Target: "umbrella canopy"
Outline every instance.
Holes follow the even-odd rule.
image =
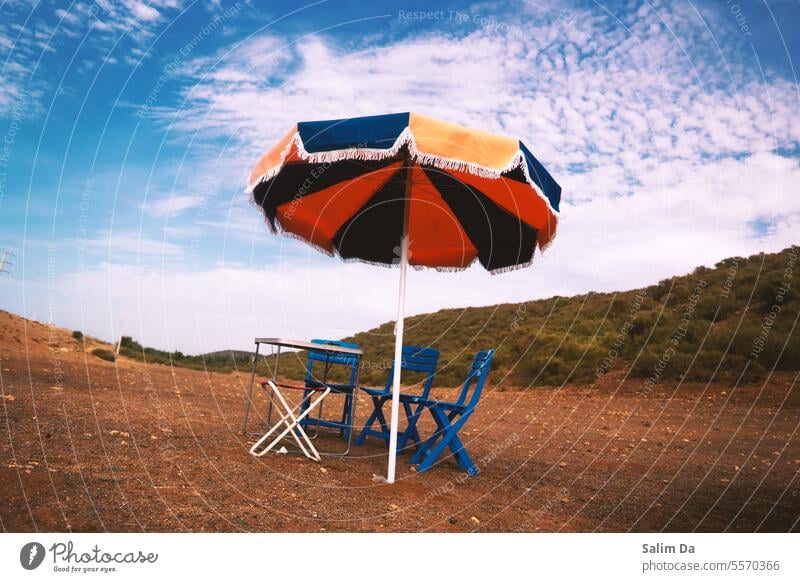
[[[529,265],[536,247],[545,248],[555,235],[561,188],[522,142],[518,140],[486,133],[413,113],[300,123],[257,163],[250,178],[250,188],[255,203],[262,208],[272,231],[282,231],[303,239],[328,254],[375,263],[397,264],[404,223],[407,219],[411,266],[445,269],[467,268],[475,259],[492,272]]]
[[[397,320],[388,481],[394,481],[406,265],[447,270],[465,269],[476,260],[491,273],[529,266],[537,246],[543,250],[555,237],[561,188],[522,142],[413,113],[396,114],[298,123],[255,165],[248,182],[253,202],[262,209],[271,230],[302,239],[327,254],[378,264],[398,264],[401,269]]]

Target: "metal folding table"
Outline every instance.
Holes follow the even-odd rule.
[[[256,347],[250,384],[245,407],[242,431],[244,435],[258,435],[262,433],[247,433],[249,415],[252,404],[253,389],[255,381],[258,359],[261,345],[271,345],[277,347],[274,364],[272,368],[272,381],[276,383],[281,352],[282,348],[310,350],[332,354],[347,354],[354,355],[357,360],[357,366],[355,384],[350,402],[351,409],[349,414],[350,422],[354,425],[355,421],[355,409],[359,380],[361,358],[364,350],[347,347],[301,340],[296,340],[280,338],[254,338]],[[346,452],[339,454],[326,453],[329,456],[343,456],[349,453],[355,425],[351,426],[348,432],[349,437]],[[267,428],[270,428],[273,404],[272,395],[269,396],[269,411],[267,415]],[[323,382],[327,381],[324,377]]]

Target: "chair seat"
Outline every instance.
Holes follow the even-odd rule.
[[[390,438],[390,431],[381,407],[392,398],[392,390],[384,388],[361,388],[375,401],[375,409],[364,426],[356,442],[357,446],[362,444],[367,436],[377,437],[389,442]],[[416,447],[421,441],[416,426],[416,421],[422,408],[421,406],[414,413],[411,404],[422,400],[420,396],[412,394],[400,393],[399,399],[409,424],[405,430],[398,430],[398,450],[404,449],[409,441],[413,442]],[[370,428],[375,421],[379,422],[381,429]]]
[[[362,390],[368,394],[368,395],[377,397],[380,396],[391,396],[391,391],[387,391],[386,389],[382,388],[372,388],[362,387]]]
[[[422,399],[424,398],[413,396],[415,397],[409,398],[410,402],[421,404],[428,408],[432,408],[434,407],[442,409],[461,412],[465,410],[466,406],[451,402],[428,399]]]
[[[392,398],[392,391],[384,388],[361,388],[369,395],[375,397],[381,397]],[[409,402],[416,402],[421,398],[417,395],[404,393],[402,391],[399,395],[400,401]]]
[[[326,386],[322,385],[309,387],[302,384],[275,383],[276,387],[283,388],[294,390],[311,391],[316,391],[320,392],[325,390]],[[266,389],[270,382],[265,380],[260,383],[262,387]]]
[[[304,387],[307,390],[315,390],[324,389],[327,387],[331,388],[331,392],[345,393],[354,391],[355,386],[351,384],[330,383],[326,384],[318,381],[308,381]]]

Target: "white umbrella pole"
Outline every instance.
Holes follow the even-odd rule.
[[[395,331],[396,337],[394,357],[390,426],[389,455],[387,474],[387,482],[391,484],[395,482],[397,447],[397,437],[399,418],[399,402],[401,371],[401,364],[404,328],[404,308],[409,245],[408,232],[408,222],[410,207],[410,202],[412,170],[409,162],[407,172],[405,196],[405,205],[402,236],[400,248],[400,276],[397,317]]]
[[[408,261],[408,237],[404,236],[401,243],[400,276],[396,331],[396,338],[394,360],[392,394],[388,467],[387,482],[393,484],[395,480],[399,414],[399,402],[401,371],[401,361],[404,327],[404,309],[407,265]]]

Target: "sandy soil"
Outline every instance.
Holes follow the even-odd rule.
[[[240,434],[247,374],[214,374],[129,361],[105,362],[88,353],[69,333],[0,312],[1,397],[0,402],[0,524],[5,531],[762,531],[800,530],[800,392],[795,375],[775,375],[765,384],[734,389],[720,385],[664,385],[645,395],[639,381],[625,381],[621,372],[607,375],[596,387],[546,387],[525,391],[489,391],[467,428],[464,440],[482,474],[467,478],[449,458],[425,474],[416,474],[408,463],[409,453],[399,459],[399,482],[393,486],[374,482],[373,476],[385,471],[386,448],[373,439],[344,459],[325,459],[320,466],[296,455],[270,455],[256,460],[246,452],[254,439]],[[370,406],[366,398],[359,399],[359,417],[363,420]],[[322,447],[342,446],[334,437],[320,437]],[[265,402],[260,396],[254,426]],[[435,394],[446,399],[449,390],[439,389]],[[432,429],[427,418],[422,433]]]

